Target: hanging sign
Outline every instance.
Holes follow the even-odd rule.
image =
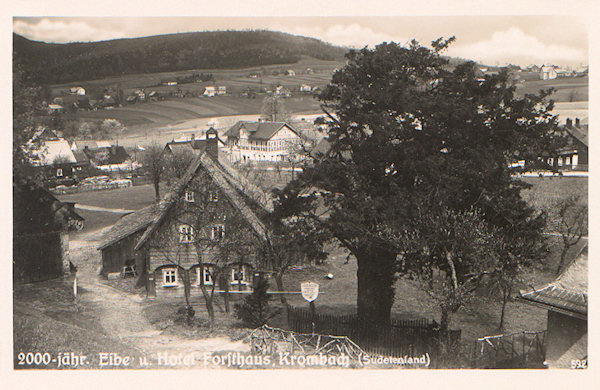
[[[318,296],[319,292],[319,286],[317,283],[311,282],[304,282],[302,283],[301,284],[301,291],[303,298],[309,302],[313,302]]]

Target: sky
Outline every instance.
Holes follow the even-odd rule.
[[[265,29],[312,37],[337,45],[351,47],[373,46],[383,41],[405,43],[414,38],[425,45],[439,37],[456,36],[456,41],[448,51],[448,55],[472,59],[488,65],[504,65],[510,63],[522,66],[547,63],[575,67],[588,63],[588,33],[585,22],[579,15],[532,15],[526,16],[472,15],[468,16],[316,16],[294,17],[290,16],[252,17],[21,17],[13,17],[13,31],[30,39],[47,42],[62,43],[77,41],[94,41],[193,31],[224,30]]]

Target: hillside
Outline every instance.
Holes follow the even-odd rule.
[[[21,64],[34,82],[41,84],[56,84],[82,80],[90,80],[127,74],[165,72],[195,69],[229,69],[295,63],[303,56],[307,56],[322,60],[341,60],[347,49],[330,45],[316,39],[297,36],[284,33],[262,30],[258,31],[223,31],[184,33],[84,43],[51,44],[29,40],[13,33],[13,53],[14,61]]]

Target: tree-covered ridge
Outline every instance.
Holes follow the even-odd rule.
[[[241,68],[276,64],[295,63],[303,56],[308,56],[323,60],[338,60],[342,58],[346,50],[323,42],[316,39],[263,30],[255,31],[219,31],[172,34],[130,39],[121,39],[97,42],[81,43],[54,44],[32,41],[13,33],[13,56],[17,62],[21,63],[34,81],[41,84],[51,84],[94,79],[125,74],[163,72],[207,68]]]

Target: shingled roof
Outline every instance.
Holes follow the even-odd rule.
[[[584,145],[589,147],[588,134],[588,125],[582,125],[580,126],[565,126],[564,128],[567,133],[584,144]]]
[[[288,124],[284,122],[261,122],[239,121],[230,128],[225,134],[226,137],[239,138],[240,132],[242,128],[249,132],[249,140],[270,140],[282,127],[287,126],[292,131],[298,135],[297,131]]]
[[[261,239],[266,240],[266,229],[264,225],[237,191],[235,186],[232,183],[233,179],[231,175],[228,175],[220,164],[214,161],[205,152],[194,160],[179,183],[174,190],[168,193],[158,205],[158,209],[154,214],[151,222],[146,230],[136,245],[134,250],[139,250],[158,229],[170,210],[176,203],[189,183],[196,175],[200,167],[204,168],[211,177],[213,181],[224,193],[234,206],[245,218],[249,223],[252,228]]]
[[[531,304],[564,314],[583,319],[587,319],[587,308],[588,262],[587,245],[585,245],[575,259],[560,275],[556,280],[540,288],[529,291],[521,290],[519,298]]]
[[[124,216],[108,231],[104,235],[101,239],[101,242],[97,249],[102,250],[111,245],[127,237],[148,227],[155,217],[159,209],[159,204],[153,204],[133,213],[128,214]]]

